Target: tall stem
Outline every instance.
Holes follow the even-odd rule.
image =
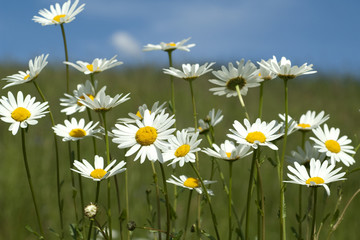
[[[298,219],[298,240],[302,240],[302,224],[303,220],[302,205],[302,187],[303,186],[299,185],[299,189],[298,191],[299,197],[298,195],[299,200],[299,204],[298,208],[299,212]],[[302,135],[301,144],[302,149],[305,151],[305,141],[306,131],[301,131]]]
[[[44,237],[44,233],[38,208],[36,201],[36,197],[34,191],[32,181],[29,167],[27,157],[26,151],[25,136],[25,129],[23,128],[21,128],[22,146],[23,158],[26,172],[29,186],[31,193],[32,198],[36,214],[41,236]]]
[[[158,229],[161,229],[161,224],[160,201],[160,192],[159,188],[157,175],[154,163],[152,160],[151,163],[153,174],[153,179],[156,189],[157,211]],[[161,232],[158,232],[158,236],[159,240],[161,240]]]
[[[244,102],[241,94],[239,85],[236,85],[236,89],[241,106],[245,109],[244,110],[246,118],[250,121],[250,118],[248,113]]]
[[[264,82],[261,82],[260,85],[259,101],[259,107],[258,118],[260,118],[261,120],[262,116],[263,102],[263,96]]]
[[[111,240],[112,240],[112,228],[111,209],[111,189],[110,178],[108,178],[107,181],[107,189],[108,211],[107,209],[108,217],[109,236],[109,238]],[[105,134],[106,153],[107,161],[107,165],[111,164],[110,163],[110,153],[109,144],[108,133],[106,116],[106,112],[102,112],[103,122]]]
[[[174,116],[175,120],[176,119],[176,115],[175,100],[175,91],[174,82],[174,78],[171,74],[170,76],[171,86],[171,101],[172,109]],[[167,51],[169,60],[169,67],[171,67],[173,66],[172,59],[172,50],[168,50],[170,51]],[[175,121],[174,126],[176,129],[176,123]]]
[[[259,206],[258,213],[259,222],[261,218],[261,224],[259,223],[258,230],[258,239],[260,239],[264,240],[265,238],[265,200],[263,192],[263,187],[260,169],[260,165],[259,161],[256,161],[257,177],[257,188],[258,202]],[[259,155],[260,155],[260,151],[259,150]],[[257,157],[260,159],[260,156]],[[260,237],[261,235],[261,239]]]
[[[84,208],[84,198],[83,193],[82,182],[82,178],[80,174],[78,174],[78,178],[80,191],[80,196],[82,211]],[[76,140],[77,146],[77,157],[78,161],[81,161],[80,152],[80,140],[78,140],[77,142]]]
[[[67,44],[66,39],[64,27],[63,25],[65,24],[60,24],[61,29],[62,33],[64,46],[65,56],[65,60],[68,61],[69,61],[68,54]],[[66,93],[69,93],[69,65],[67,64],[65,64],[66,70]]]
[[[189,215],[191,202],[192,192],[194,191],[190,190],[192,191],[189,191],[189,196],[187,205],[186,216],[185,222],[184,233],[184,238],[182,239],[186,240],[187,229],[188,225]]]
[[[228,218],[229,236],[229,240],[231,240],[232,236],[232,222],[231,220],[232,216],[231,212],[232,214],[232,163],[234,162],[230,161],[229,162],[229,186],[228,203]]]
[[[279,168],[279,175],[280,195],[280,238],[281,240],[285,240],[286,238],[286,222],[285,201],[285,185],[283,181],[283,172],[285,155],[286,149],[288,130],[288,84],[287,86],[288,80],[284,78],[285,100],[285,131],[283,141],[282,155],[281,156]]]
[[[190,164],[190,165],[193,169],[197,176],[200,182],[204,193],[208,202],[212,218],[214,229],[218,240],[220,240],[220,236],[218,231],[216,217],[212,207],[211,200],[208,193],[206,186],[205,186],[203,181],[196,167],[191,163]]]
[[[167,223],[166,232],[166,240],[169,240],[170,238],[170,223],[171,225],[170,216],[170,205],[168,195],[166,180],[166,177],[163,165],[159,162],[160,167],[162,175],[163,183],[164,193],[166,205],[166,219]]]
[[[95,198],[95,202],[93,203],[97,204],[99,196],[100,188],[100,181],[97,181],[96,192]],[[91,238],[91,233],[94,220],[95,219],[90,219],[90,224],[88,234],[87,240],[90,240]],[[95,233],[94,234],[95,236]]]
[[[57,134],[53,133],[53,137],[55,146],[55,152],[56,174],[57,194],[57,199],[58,207],[60,218],[60,222],[61,230],[60,239],[63,239],[64,235],[63,218],[63,207],[61,199],[61,193],[60,178],[60,174],[59,153],[56,135]],[[33,81],[34,85],[41,98],[43,102],[47,102],[46,101],[45,97],[36,81],[34,79]],[[52,126],[55,126],[55,122],[49,105],[48,109],[51,122]]]
[[[311,236],[311,240],[315,240],[315,236],[316,236],[315,232],[316,218],[316,211],[317,195],[317,187],[314,187],[313,190],[313,217],[312,221]]]
[[[252,190],[252,186],[253,184],[255,167],[257,159],[257,150],[259,149],[254,149],[253,155],[250,172],[248,188],[247,197],[246,213],[245,232],[245,240],[248,240],[249,238],[249,230],[250,208],[251,196]]]

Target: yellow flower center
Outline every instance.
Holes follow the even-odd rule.
[[[190,145],[186,144],[183,145],[178,148],[177,149],[174,154],[177,157],[183,157],[187,155],[187,154],[190,150]]]
[[[304,128],[309,128],[312,126],[310,124],[302,123],[301,123],[296,126],[306,129]]]
[[[260,143],[264,143],[266,139],[265,135],[261,132],[257,131],[253,132],[248,133],[247,137],[245,138],[248,142],[253,143],[256,141],[259,141]]]
[[[87,135],[86,131],[80,128],[75,128],[77,129],[72,129],[69,134],[72,137],[79,138],[83,137]]]
[[[148,146],[154,143],[157,138],[157,132],[155,128],[153,127],[147,126],[139,129],[136,133],[135,138],[137,142],[138,143],[143,146]]]
[[[308,184],[315,183],[316,185],[321,184],[323,184],[325,182],[324,179],[323,179],[320,177],[311,177],[313,178],[309,178],[306,182],[306,184]]]
[[[231,152],[226,152],[227,157],[230,158],[231,156]]]
[[[236,91],[236,86],[239,86],[239,89],[241,89],[245,86],[247,82],[245,81],[247,80],[240,76],[229,80],[226,82],[226,86],[229,90]]]
[[[334,153],[339,153],[341,150],[340,144],[337,141],[333,140],[327,140],[325,143],[326,148],[330,151]]]
[[[94,100],[94,96],[90,94],[85,94],[93,101]],[[83,105],[78,99],[77,103],[79,106],[83,106]],[[86,98],[83,96],[78,97],[83,100]]]
[[[30,76],[30,74],[27,74],[24,78],[24,80],[27,80]]]
[[[189,177],[191,178],[187,178],[183,184],[185,186],[191,188],[196,188],[200,186],[199,181],[198,179],[193,178]]]
[[[90,174],[90,176],[97,179],[102,179],[106,174],[108,172],[103,169],[94,169]]]
[[[53,18],[53,20],[59,23],[60,23],[61,18],[63,18],[67,15],[64,14],[60,14],[62,15],[58,15]]]
[[[91,64],[89,64],[85,67],[91,72],[93,72],[93,65]]]
[[[167,43],[166,46],[175,47],[176,47],[176,44],[173,42],[169,43]]]
[[[26,108],[20,107],[16,108],[11,114],[11,117],[16,121],[21,122],[29,118],[31,115],[30,110],[29,112]]]

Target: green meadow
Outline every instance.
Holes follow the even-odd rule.
[[[323,110],[331,116],[327,123],[331,127],[340,128],[340,135],[347,135],[352,141],[352,146],[356,147],[359,143],[360,123],[360,80],[355,77],[318,73],[307,76],[301,76],[289,82],[289,115],[296,119],[309,110],[319,112]],[[37,231],[36,217],[26,177],[23,160],[20,133],[14,136],[8,130],[9,124],[0,121],[0,190],[0,239],[37,239],[25,228],[28,226]],[[58,239],[53,232],[60,232],[59,215],[57,202],[55,153],[52,128],[49,116],[40,119],[37,125],[29,127],[26,136],[26,146],[32,178],[41,216],[47,239]],[[100,87],[107,86],[106,93],[111,96],[120,93],[130,93],[130,100],[109,111],[108,126],[113,127],[118,118],[128,117],[129,112],[136,113],[139,106],[145,103],[150,107],[155,102],[168,102],[170,98],[170,83],[169,76],[162,73],[162,68],[168,66],[153,66],[129,67],[125,64],[95,76]],[[135,221],[138,227],[151,227],[153,215],[156,209],[155,194],[151,165],[147,159],[142,165],[139,161],[133,161],[135,154],[125,159],[124,151],[111,142],[110,149],[111,159],[127,160],[129,203],[129,219]],[[215,140],[219,144],[225,140],[235,119],[243,123],[244,114],[237,97],[230,98],[215,96],[208,89],[214,86],[207,80],[214,77],[210,72],[193,82],[198,118],[204,118],[212,108],[223,110],[224,120],[215,127]],[[323,224],[319,239],[325,239],[337,209],[340,214],[351,197],[359,188],[360,172],[356,171],[346,176],[347,180],[330,184],[331,196],[327,196],[324,188],[319,188],[318,201],[317,230],[323,219],[328,216]],[[279,239],[279,188],[277,170],[273,165],[273,160],[263,159],[261,170],[265,203],[266,239]],[[56,123],[64,123],[66,116],[61,110],[59,98],[63,97],[65,92],[65,68],[59,64],[46,67],[36,79],[50,105]],[[64,205],[64,217],[65,239],[70,239],[70,224],[74,223],[74,210],[72,198],[68,144],[57,137],[60,154],[61,197]],[[264,95],[263,120],[269,122],[273,120],[281,121],[277,114],[284,113],[284,97],[283,82],[278,78],[264,84]],[[233,200],[240,222],[244,213],[251,160],[250,156],[234,163]],[[175,87],[177,130],[193,126],[192,105],[189,86],[186,81],[175,78]],[[218,181],[210,186],[215,195],[211,199],[217,219],[220,234],[225,240],[228,236],[227,197],[218,170],[213,179]],[[360,210],[360,196],[356,196],[345,213],[344,218],[331,239],[358,239],[358,217]],[[119,218],[125,206],[124,173],[117,175],[118,187],[117,189],[112,178],[112,204],[113,228],[125,236],[127,231],[125,220]],[[285,193],[287,218],[286,227],[288,239],[296,239],[292,232],[291,227],[297,228],[296,214],[298,185],[287,184]],[[189,190],[178,188],[176,219],[172,231],[177,232],[183,229]],[[255,119],[258,112],[259,88],[250,88],[244,100],[251,119]],[[9,90],[15,94],[18,90],[37,97],[37,101],[42,101],[32,82],[1,90],[1,96],[6,96]],[[106,181],[101,183],[98,221],[104,224],[107,220],[106,211]],[[202,229],[215,237],[208,205],[203,200],[202,209]],[[209,179],[212,162],[206,154],[199,152],[200,172],[204,179]],[[94,201],[96,185],[91,179],[82,179],[86,204]],[[91,139],[86,139],[81,142],[81,157],[92,163],[94,156]],[[25,70],[27,66],[17,66],[4,63],[0,65],[0,78],[15,74],[19,70]],[[77,84],[86,82],[86,76],[70,67],[70,90],[75,89]],[[288,137],[287,155],[301,143],[301,133],[295,132]],[[150,231],[138,228],[131,233],[133,238],[153,239]],[[256,208],[252,206],[250,220],[251,224],[250,236],[256,236],[257,222]],[[193,224],[196,220],[196,191],[192,199],[189,223]],[[176,176],[183,174],[196,177],[190,167],[185,164],[183,168],[176,167]],[[228,179],[228,163],[217,160],[227,183]],[[97,139],[98,154],[105,157],[105,145],[103,140]],[[346,172],[360,168],[359,158],[355,155],[356,163],[348,168],[340,164]],[[165,204],[162,200],[161,205],[162,226],[165,230]],[[170,203],[174,202],[173,185],[168,184]],[[173,171],[172,166],[165,166],[166,179],[170,178]],[[273,151],[264,148],[262,156],[274,157]],[[311,189],[303,186],[304,199],[308,198]],[[304,232],[309,231],[311,221],[304,220]],[[207,140],[203,135],[200,147],[209,147]],[[87,117],[86,112],[73,115],[78,119]],[[188,239],[198,239],[195,233],[187,233]],[[303,200],[304,213],[309,207],[308,200]],[[162,188],[160,169],[157,169],[160,187]],[[256,202],[256,187],[253,194],[252,203]],[[78,201],[78,212],[81,217],[82,211]],[[72,150],[76,149],[76,144],[71,142]],[[116,193],[120,196],[120,202],[115,198]],[[215,65],[213,69],[218,70],[221,65]],[[239,226],[234,218],[234,228]],[[288,170],[284,167],[285,179]],[[281,140],[278,144],[281,152]],[[232,239],[237,239],[235,232]],[[6,84],[3,80],[1,87]],[[83,220],[88,224],[88,219]]]

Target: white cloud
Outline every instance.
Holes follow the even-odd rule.
[[[119,31],[114,33],[113,33],[111,37],[111,42],[112,44],[121,54],[126,55],[129,57],[135,58],[139,58],[140,57],[142,52],[141,49],[140,45],[135,38],[128,33],[123,31]]]

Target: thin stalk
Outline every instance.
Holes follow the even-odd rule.
[[[176,115],[175,100],[175,91],[174,82],[174,78],[171,74],[170,76],[171,86],[171,100],[172,110],[174,115],[174,119],[176,119]],[[172,59],[172,50],[168,51],[167,50],[169,61],[169,67],[171,67],[173,66]],[[176,129],[176,122],[175,120],[174,126]]]
[[[158,228],[161,229],[161,224],[160,203],[160,192],[159,188],[157,175],[154,163],[151,160],[151,164],[153,173],[153,178],[156,189],[156,196],[157,208],[157,212]],[[159,240],[161,240],[161,232],[158,232],[158,234]]]
[[[189,215],[191,202],[192,192],[194,191],[190,190],[189,192],[189,196],[187,205],[186,216],[185,222],[184,233],[184,238],[182,239],[186,240],[187,229],[188,225]]]
[[[97,155],[97,147],[96,140],[94,137],[92,138],[94,153],[94,155]],[[92,121],[92,118],[91,113],[89,108],[86,108],[89,120],[90,121]]]
[[[110,240],[112,240],[112,229],[111,210],[111,189],[110,178],[108,178],[107,181],[107,192],[108,208],[107,212],[108,216],[109,237]],[[107,159],[107,165],[111,164],[110,163],[110,155],[109,142],[107,125],[106,116],[106,112],[102,112],[103,122],[105,134],[106,155]]]
[[[117,178],[116,174],[114,177],[116,193],[118,209],[119,214],[119,218],[120,240],[123,239],[122,222],[122,218],[120,217],[121,215],[121,207],[120,194],[119,187],[117,179]]]
[[[28,182],[31,193],[32,198],[36,214],[41,236],[44,238],[44,233],[38,208],[36,201],[36,197],[35,195],[31,177],[30,170],[27,158],[26,150],[25,137],[25,130],[26,129],[22,128],[21,129],[22,146],[23,158]]]
[[[93,203],[97,204],[99,196],[100,188],[100,181],[97,181],[96,192],[95,198],[95,202]],[[90,224],[88,234],[87,240],[90,240],[91,238],[91,232],[94,220],[93,218],[91,219],[90,220]],[[95,233],[94,234],[95,236]]]
[[[247,197],[246,213],[245,228],[245,240],[248,240],[249,238],[249,228],[250,222],[249,224],[250,214],[250,207],[251,199],[252,187],[254,179],[255,165],[256,165],[257,157],[257,150],[259,149],[254,149],[253,155],[250,172],[248,188]]]
[[[209,196],[206,186],[205,186],[203,181],[198,171],[195,166],[191,163],[190,164],[191,168],[192,167],[196,174],[200,182],[209,205],[210,210],[212,218],[214,229],[218,240],[220,240],[220,237],[219,232],[217,226],[217,222],[216,217],[213,210],[210,197]]]
[[[261,82],[260,85],[259,101],[259,107],[258,118],[260,118],[261,120],[262,116],[263,102],[263,96],[264,82]]]
[[[69,61],[68,55],[67,44],[66,39],[64,26],[63,25],[65,24],[60,24],[62,34],[63,38],[64,47],[65,55],[65,60],[68,61]],[[65,64],[66,70],[66,93],[69,93],[69,65],[67,64]]]
[[[298,208],[299,212],[298,219],[298,239],[300,240],[304,239],[302,237],[302,223],[303,219],[302,206],[302,187],[303,186],[299,185],[299,191],[298,189],[299,199],[299,204]],[[304,151],[305,151],[305,143],[306,131],[301,131],[301,146]]]
[[[316,211],[317,195],[317,187],[314,187],[313,190],[313,217],[312,221],[311,236],[311,240],[315,240],[316,238],[315,230],[316,220]]]
[[[78,178],[80,191],[80,196],[82,211],[84,208],[84,198],[83,193],[82,182],[82,178],[80,174],[78,174]],[[80,140],[78,140],[77,142],[76,140],[77,146],[77,157],[78,161],[81,161],[80,154],[81,156],[80,151]]]
[[[265,200],[263,192],[263,187],[261,175],[260,170],[260,165],[258,161],[256,162],[257,178],[257,190],[258,200],[258,204],[261,203],[261,205],[259,205],[258,215],[259,221],[259,223],[261,218],[261,224],[258,225],[258,239],[266,240],[265,239]],[[258,159],[260,159],[259,156]],[[260,237],[261,235],[261,239]]]
[[[166,180],[166,177],[163,165],[159,162],[160,167],[162,175],[163,183],[164,192],[166,207],[166,220],[167,224],[166,231],[166,240],[169,240],[170,234],[170,227],[171,223],[170,218],[170,205],[168,195]]]
[[[244,102],[241,94],[239,85],[236,85],[236,89],[241,106],[245,109],[244,110],[246,118],[250,121],[250,118],[248,113]]]
[[[232,214],[232,163],[234,162],[230,161],[229,162],[229,186],[228,203],[228,218],[229,236],[229,240],[233,239],[232,238],[232,222],[231,220],[232,216],[231,212]]]
[[[57,134],[53,133],[54,142],[55,146],[55,151],[56,159],[55,157],[56,167],[56,174],[57,194],[57,199],[58,207],[60,218],[60,222],[61,230],[60,239],[63,239],[64,232],[63,215],[63,208],[61,198],[60,173],[59,154],[59,153],[56,135]],[[47,102],[46,101],[45,97],[36,81],[34,79],[33,81],[34,85],[41,98],[43,102]],[[48,110],[50,119],[53,127],[55,126],[55,122],[49,105]]]
[[[125,200],[126,216],[126,222],[127,224],[130,220],[130,215],[129,202],[128,185],[128,171],[125,171],[125,187],[124,185],[125,191]],[[127,236],[126,239],[129,240],[130,240],[130,233],[129,231],[125,231],[127,232]],[[126,152],[124,148],[124,159],[127,164],[128,164],[127,160],[125,156],[125,154]]]
[[[285,240],[286,238],[286,222],[285,201],[285,185],[283,181],[283,171],[286,148],[288,131],[288,80],[284,78],[285,99],[285,131],[283,141],[282,155],[281,156],[279,168],[279,175],[280,195],[280,238],[281,240]]]
[[[71,171],[72,166],[73,168],[73,163],[74,157],[73,152],[71,150],[71,144],[69,140],[68,144],[69,160],[69,165],[71,179],[72,189],[72,197],[74,209],[75,219],[77,224],[79,222],[78,219],[77,206],[76,201],[76,197],[77,191],[75,185],[75,180],[73,171]]]

